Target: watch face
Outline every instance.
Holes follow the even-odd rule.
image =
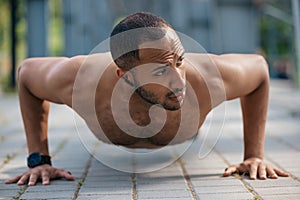
[[[28,161],[28,165],[32,167],[33,167],[41,163],[41,155],[38,153],[33,153],[29,156]]]

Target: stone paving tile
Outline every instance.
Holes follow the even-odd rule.
[[[105,195],[99,194],[101,195],[94,194],[96,195],[92,194],[86,195],[79,194],[78,198],[76,199],[79,200],[92,200],[90,199],[97,200],[130,200],[132,198],[131,194],[125,194],[109,195]]]
[[[163,192],[167,187],[169,191],[170,190],[175,190],[186,189],[187,187],[184,181],[183,182],[177,183],[172,183],[174,182],[162,184],[160,183],[145,184],[137,183],[137,190],[140,191],[154,191],[154,190]]]
[[[132,188],[132,182],[128,181],[97,181],[91,181],[87,179],[84,183],[86,184],[82,187],[84,188],[84,186],[88,187],[97,188],[106,188],[110,189],[116,187],[124,189],[125,188]]]
[[[86,177],[79,191],[78,198],[76,199],[131,199],[132,195],[133,184],[132,179],[132,175],[128,173],[120,172],[109,168],[103,165],[97,160],[92,160],[91,165]]]
[[[179,198],[175,197],[161,197],[158,199],[163,200],[193,200],[193,198],[191,197],[177,197]],[[139,200],[157,200],[157,198],[139,198]]]
[[[275,195],[264,196],[263,198],[265,200],[299,200],[300,198],[300,194],[277,194]]]
[[[116,195],[118,194],[127,195],[132,193],[132,185],[129,186],[131,187],[119,187],[119,185],[117,184],[113,184],[115,185],[109,187],[105,187],[99,186],[100,187],[94,186],[87,186],[83,185],[83,186],[80,190],[80,194],[83,195],[101,195],[99,194],[106,195]]]
[[[175,176],[172,180],[168,179],[166,181],[164,176],[162,176],[162,177],[149,180],[149,178],[144,178],[138,177],[136,181],[136,187],[138,191],[154,191],[154,190],[163,192],[166,188],[169,190],[183,190],[187,189],[187,186],[185,180],[181,177],[180,179],[179,177],[175,178]]]
[[[21,190],[19,189],[9,189],[3,190],[5,189],[0,189],[0,200],[1,198],[6,199],[12,199],[15,195],[16,197],[17,191]]]
[[[192,183],[194,187],[225,187],[238,186],[242,186],[242,182],[241,184],[240,180],[233,178],[234,179],[219,178],[221,179],[209,180],[204,179],[200,180],[196,180],[192,179]]]
[[[73,190],[69,191],[65,190],[66,191],[59,191],[55,190],[55,192],[51,191],[44,191],[43,187],[42,189],[41,187],[39,192],[34,192],[28,191],[26,190],[24,194],[21,197],[21,199],[29,199],[27,200],[34,199],[72,199],[73,195],[74,197],[74,192]]]
[[[276,194],[278,195],[282,195],[295,194],[300,195],[300,187],[298,186],[290,186],[288,187],[278,187],[262,188],[256,188],[256,190],[262,197]]]
[[[251,200],[255,199],[253,197],[250,193],[219,193],[216,193],[212,194],[203,194],[199,195],[199,199],[202,200]]]
[[[194,187],[196,192],[197,192],[200,197],[201,195],[202,194],[207,194],[224,193],[229,193],[227,194],[236,193],[248,193],[248,191],[240,184],[232,186],[215,186],[203,187],[205,186],[197,187],[199,186]]]
[[[299,187],[299,192],[300,190],[300,182],[291,178],[292,177],[281,177],[277,179],[271,179],[256,181],[258,180],[245,180],[252,186],[258,188],[262,188],[279,187],[288,187],[292,186]]]
[[[157,191],[157,190],[150,191],[146,191],[142,190],[143,191],[137,191],[137,198],[139,199],[143,199],[154,198],[158,199],[166,197],[171,198],[188,198],[188,197],[192,198],[192,196],[189,190],[188,189],[182,190],[170,190],[166,189],[168,190],[161,190]]]

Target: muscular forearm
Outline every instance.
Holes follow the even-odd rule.
[[[30,88],[27,87],[26,82],[26,74],[25,70],[21,69],[19,73],[19,95],[20,105],[24,126],[26,134],[27,144],[29,153],[35,152],[39,152],[49,156],[48,145],[48,135],[47,131],[48,127],[48,122],[49,102],[44,100],[40,99],[30,92]]]
[[[267,117],[268,104],[269,88],[269,79],[267,74],[264,79],[256,89],[252,92],[246,96],[241,98],[241,102],[243,114],[244,132],[244,144],[245,146],[244,159],[247,159],[251,157],[255,157],[263,159],[264,155],[264,146],[265,128]]]

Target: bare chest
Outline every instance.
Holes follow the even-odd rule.
[[[179,110],[173,111],[169,111],[157,106],[152,106],[148,111],[136,109],[128,110],[130,109],[122,108],[115,110],[108,101],[104,106],[100,106],[96,109],[98,121],[102,131],[100,132],[94,133],[99,139],[105,142],[135,148],[153,148],[170,144],[175,144],[180,143],[192,138],[196,135],[201,124],[199,110],[196,110],[187,103]]]

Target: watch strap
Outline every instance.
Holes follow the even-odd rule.
[[[36,152],[34,152],[30,154],[27,159],[27,164],[29,168],[33,168],[40,165],[47,164],[52,165],[51,161],[51,157],[47,155],[43,155],[43,154]]]
[[[51,161],[51,157],[47,155],[41,155],[41,164],[47,164],[52,165]]]

